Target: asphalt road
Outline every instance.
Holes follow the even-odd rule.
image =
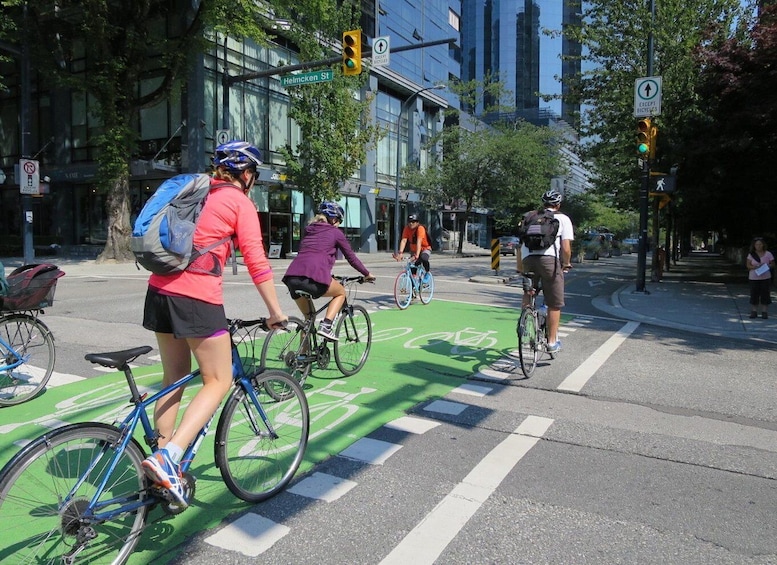
[[[170,544],[169,551],[153,563],[555,563],[737,563],[777,563],[775,504],[777,417],[774,413],[774,347],[650,326],[601,315],[590,303],[596,296],[606,296],[634,277],[636,256],[625,256],[579,265],[568,279],[568,301],[562,326],[564,350],[555,361],[542,361],[531,379],[523,378],[509,354],[511,308],[520,303],[520,289],[506,285],[469,283],[470,275],[488,273],[488,257],[434,261],[437,288],[432,309],[416,304],[401,314],[392,309],[391,292],[397,264],[373,264],[378,283],[359,289],[363,301],[385,325],[441,325],[448,329],[476,327],[482,334],[497,328],[496,356],[462,355],[431,345],[413,349],[398,340],[395,354],[376,348],[379,377],[383,370],[445,386],[424,397],[423,391],[399,386],[392,401],[414,400],[379,426],[351,429],[344,450],[321,457],[283,493],[262,505],[203,504],[209,519],[203,530],[181,538],[174,523],[196,515],[190,511],[157,525],[151,534],[154,544]],[[68,276],[59,284],[56,303],[44,316],[57,337],[57,371],[88,378],[99,374],[82,359],[86,351],[107,350],[154,342],[139,325],[146,275]],[[227,315],[261,315],[255,291],[245,279],[227,277]],[[384,404],[370,402],[368,393],[350,403],[372,417]],[[313,378],[311,393],[325,389],[332,381]],[[284,296],[284,306],[293,313],[293,304]],[[380,380],[368,387],[381,390]]]

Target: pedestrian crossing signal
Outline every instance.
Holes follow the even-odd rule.
[[[361,30],[351,30],[343,33],[342,42],[342,66],[343,74],[347,76],[359,75],[362,69],[361,60]]]

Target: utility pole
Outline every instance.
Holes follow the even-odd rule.
[[[639,194],[639,234],[638,257],[638,266],[636,288],[636,292],[648,293],[645,284],[646,274],[647,232],[648,224],[649,202],[650,157],[648,153],[642,159],[641,184]],[[652,28],[655,17],[655,0],[649,0],[650,11],[651,15],[648,33],[647,52],[647,76],[652,77],[653,73],[654,40]],[[655,257],[658,250],[654,249],[653,253]]]

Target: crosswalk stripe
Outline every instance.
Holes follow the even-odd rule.
[[[519,427],[488,454],[470,472],[381,562],[381,565],[431,564],[435,562],[447,546],[455,537],[468,521],[496,489],[505,477],[520,460],[539,440],[552,423],[552,419],[529,416]]]

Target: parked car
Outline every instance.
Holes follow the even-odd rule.
[[[515,255],[519,252],[520,246],[520,239],[516,236],[503,236],[499,238],[500,246],[500,255]]]

